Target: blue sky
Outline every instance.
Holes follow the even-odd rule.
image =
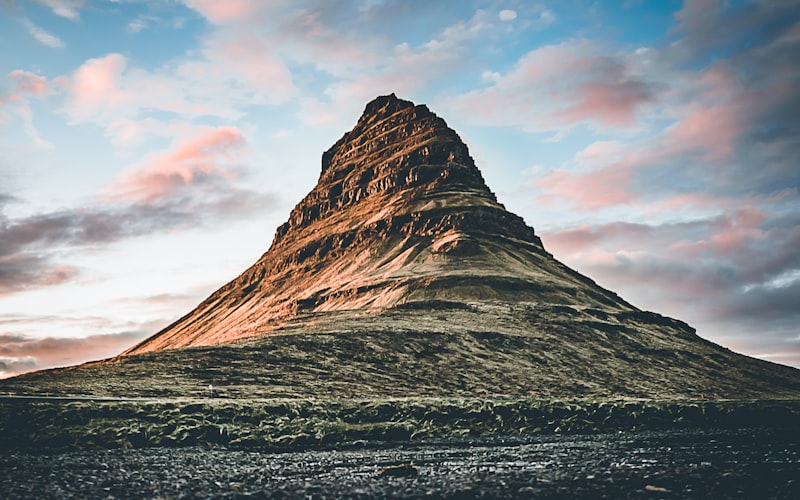
[[[686,320],[706,338],[743,353],[800,368],[800,165],[800,61],[800,4],[795,1],[565,1],[354,1],[156,0],[150,1],[4,0],[0,10],[0,376],[112,356],[175,320],[257,259],[268,247],[275,229],[318,179],[321,153],[353,125],[369,99],[389,93],[427,105],[461,135],[499,200],[530,223],[556,257],[642,308]]]

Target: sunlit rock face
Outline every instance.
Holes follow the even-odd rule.
[[[486,185],[467,148],[456,132],[424,105],[415,105],[392,94],[370,101],[356,125],[322,155],[322,170],[316,187],[290,212],[289,220],[278,228],[271,247],[251,268],[213,294],[186,316],[126,353],[225,343],[271,332],[289,322],[321,318],[320,313],[331,311],[373,312],[410,304],[443,301],[467,304],[475,302],[523,302],[580,306],[620,312],[634,309],[618,297],[558,262],[544,250],[541,241],[521,218],[505,209]]]

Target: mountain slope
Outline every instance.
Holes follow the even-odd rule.
[[[83,394],[97,396],[203,396],[212,384],[216,395],[236,397],[330,397],[489,396],[690,399],[800,399],[800,370],[746,357],[704,340],[686,323],[639,309],[556,260],[521,218],[505,210],[487,186],[459,136],[427,108],[388,95],[370,102],[355,127],[322,155],[322,171],[316,187],[293,209],[287,222],[278,228],[272,246],[256,263],[179,320],[116,358],[75,367],[39,372],[0,382],[0,391],[21,394]]]

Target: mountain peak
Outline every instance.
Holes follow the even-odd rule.
[[[381,96],[368,103],[355,126],[322,155],[322,170],[316,186],[293,208],[287,221],[277,229],[271,247],[256,263],[177,322],[127,352],[134,353],[171,348],[224,343],[260,335],[335,311],[372,312],[440,300],[463,304],[489,300],[510,303],[528,301],[636,310],[618,297],[552,258],[532,229],[520,217],[507,211],[490,191],[463,141],[443,120],[426,107],[390,95]]]
[[[364,112],[353,129],[346,133],[322,155],[322,168],[318,184],[293,210],[288,221],[277,230],[275,241],[281,241],[288,234],[308,226],[317,220],[335,216],[352,205],[367,206],[367,200],[385,199],[406,191],[406,199],[411,200],[424,196],[430,197],[436,192],[457,190],[486,198],[490,203],[496,203],[496,198],[486,185],[467,148],[456,132],[448,127],[445,121],[432,112],[424,105],[418,105],[391,95],[378,97],[366,105]],[[385,208],[373,203],[374,208]]]
[[[264,255],[242,274],[212,294],[191,312],[108,363],[75,370],[64,376],[83,391],[86,379],[96,381],[107,368],[116,387],[128,391],[130,373],[147,373],[158,391],[174,392],[173,380],[191,379],[183,387],[202,387],[220,381],[231,394],[276,395],[373,396],[509,394],[528,397],[626,397],[689,398],[796,397],[800,388],[800,371],[741,356],[697,336],[689,324],[639,309],[553,258],[526,222],[503,207],[487,187],[466,146],[451,128],[427,108],[390,95],[370,101],[356,125],[323,154],[323,169],[315,188],[293,209]],[[232,346],[165,352],[139,357],[124,356],[190,347],[236,343]],[[170,362],[180,366],[164,377],[155,372]]]
[[[377,97],[371,101],[366,105],[361,117],[358,121],[360,125],[363,122],[383,118],[403,109],[413,108],[416,105],[412,102],[398,98],[393,92],[392,94]],[[425,107],[423,104],[421,107]]]

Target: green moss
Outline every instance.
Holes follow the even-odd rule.
[[[176,446],[220,446],[253,447],[277,450],[339,445],[364,441],[403,442],[410,440],[547,433],[589,433],[667,429],[772,427],[796,430],[800,427],[800,401],[751,401],[747,402],[566,400],[459,398],[413,398],[409,399],[335,400],[228,400],[148,402],[128,401],[31,401],[10,399],[0,402],[0,448],[11,449]]]

